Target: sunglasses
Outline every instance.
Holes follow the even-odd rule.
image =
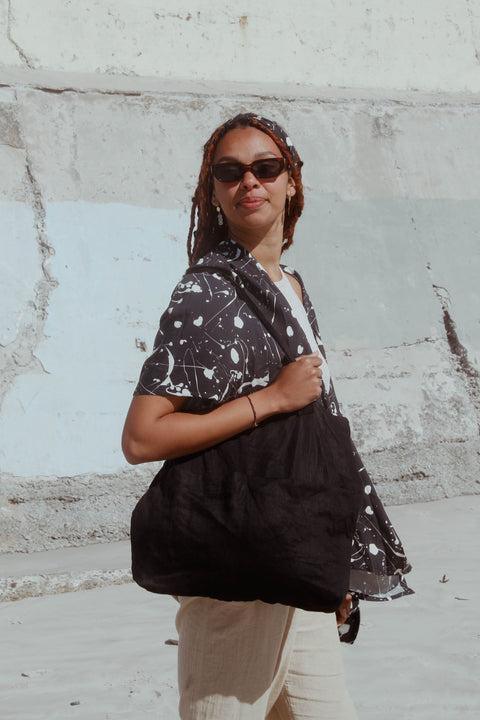
[[[212,165],[211,170],[215,179],[221,182],[236,182],[241,180],[247,171],[251,171],[254,176],[258,179],[273,179],[280,175],[286,167],[285,157],[279,158],[270,158],[260,159],[248,164],[244,164],[236,162],[229,162]]]

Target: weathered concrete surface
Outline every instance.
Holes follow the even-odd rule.
[[[101,0],[94,3],[79,3],[62,0],[0,0],[0,62],[6,65],[36,69],[54,69],[60,72],[150,76],[174,79],[242,81],[252,78],[263,83],[286,82],[317,86],[398,88],[452,91],[480,91],[480,8],[477,0],[409,0],[371,0],[368,4],[350,0],[304,0],[299,4],[275,0],[259,3],[255,0],[244,0],[241,5],[231,0],[198,0],[194,5],[177,0],[132,2],[128,0]]]
[[[145,352],[150,351],[159,316],[186,262],[185,239],[203,141],[220,121],[244,109],[274,116],[287,127],[305,161],[306,209],[287,261],[301,270],[314,300],[338,391],[360,447],[385,499],[397,502],[479,491],[480,325],[478,317],[480,258],[480,139],[480,2],[476,0],[375,0],[366,6],[351,0],[322,1],[265,3],[200,0],[193,10],[178,1],[133,3],[123,0],[79,4],[62,0],[0,0],[0,530],[0,549],[23,551],[121,539],[127,532],[131,508],[158,466],[129,469],[118,446],[124,416]]]
[[[128,468],[124,466],[107,476],[99,473],[86,473],[80,476],[58,477],[24,477],[2,473],[0,503],[0,539],[2,552],[29,552],[33,550],[60,548],[70,545],[80,546],[89,543],[102,543],[122,540],[128,535],[131,510],[140,496],[151,480],[155,464],[139,469]]]
[[[480,576],[474,571],[480,555],[478,524],[480,501],[480,496],[449,499],[431,503],[391,507],[392,520],[401,533],[414,568],[408,579],[417,593],[394,603],[362,603],[362,624],[356,645],[343,647],[347,683],[360,719],[378,720],[477,720],[480,689],[480,662],[476,626],[472,618],[480,588]],[[122,586],[0,604],[0,636],[7,651],[0,654],[0,692],[2,699],[2,720],[63,720],[72,717],[76,720],[121,720],[167,720],[178,717],[178,695],[176,678],[175,617],[178,605],[171,597],[151,594],[130,583]],[[95,547],[68,550],[91,562],[106,549]],[[39,562],[39,552],[25,558],[31,570],[42,573],[47,567]],[[376,688],[372,693],[372,667],[375,671]]]
[[[38,90],[22,87],[0,90],[0,149],[4,161],[2,179],[2,274],[0,460],[3,473],[0,514],[0,544],[5,551],[37,549],[120,539],[127,533],[130,510],[156,468],[128,469],[118,446],[123,419],[146,350],[150,352],[158,320],[174,284],[185,267],[185,242],[189,208],[204,140],[220,120],[247,107],[275,117],[287,126],[305,161],[306,210],[287,260],[302,271],[315,303],[339,395],[352,422],[354,434],[384,498],[390,502],[434,498],[479,491],[479,410],[480,328],[478,323],[480,254],[479,102],[463,96],[433,103],[431,97],[389,101],[362,97],[338,99],[305,94],[295,102],[240,94],[141,92],[135,94]]]
[[[130,542],[124,541],[92,545],[88,547],[72,547],[26,554],[20,552],[0,555],[0,602],[9,601],[54,594],[122,584],[132,581],[130,566]]]
[[[0,601],[12,601],[21,600],[29,597],[33,597],[85,590],[107,586],[124,584],[132,581],[130,569],[122,570],[97,570],[78,572],[68,572],[51,575],[29,575],[17,579],[12,577],[0,578]]]

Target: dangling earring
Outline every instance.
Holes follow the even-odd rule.
[[[291,214],[290,213],[290,210],[291,198],[289,195],[287,198],[287,215]]]
[[[221,208],[218,204],[216,207],[217,214],[217,218],[218,224],[220,227],[223,226],[224,222],[223,217],[221,210]]]

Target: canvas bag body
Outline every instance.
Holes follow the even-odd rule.
[[[239,396],[253,392],[260,383],[252,380],[256,378],[272,382],[284,363],[305,351],[306,339],[300,325],[296,323],[282,294],[253,257],[233,240],[223,242],[214,250],[189,269],[178,285],[168,308],[162,316],[152,355],[145,362],[135,394],[175,394],[188,396],[185,411],[200,412]],[[375,487],[353,443],[349,447],[354,457],[357,479],[362,495],[351,551],[351,569],[349,589],[364,600],[385,601],[413,593],[403,577],[411,568],[400,540],[376,492]],[[238,291],[241,286],[249,291],[255,308],[263,308],[277,335],[275,342],[256,314],[242,313]],[[300,276],[290,268],[283,266],[284,271],[295,275],[302,288],[304,306],[316,340],[323,355],[325,354],[313,308]],[[233,346],[242,357],[242,347],[248,348],[249,355],[244,357],[245,374],[239,379],[230,374],[227,354]],[[330,387],[322,398],[328,408],[328,416],[341,417],[341,411],[331,382]],[[231,333],[240,315],[244,324],[239,345]],[[201,371],[216,366],[213,381]],[[287,352],[278,346],[281,339],[288,343]],[[203,315],[204,324],[197,328],[199,313]],[[218,273],[216,280],[209,281],[209,272]],[[152,564],[144,576],[154,569]],[[347,640],[345,631],[340,639]],[[207,321],[210,334],[206,334]]]
[[[165,463],[132,514],[132,570],[135,581],[150,591],[178,595],[198,595],[224,600],[259,600],[326,612],[335,611],[348,589],[352,540],[358,513],[361,493],[351,452],[348,420],[330,415],[319,400],[303,411],[275,417],[208,450]]]
[[[179,595],[199,595],[225,600],[256,600],[328,612],[337,609],[348,589],[352,540],[361,503],[361,490],[351,448],[349,425],[345,417],[333,416],[320,399],[300,412],[277,416],[208,450],[165,463],[132,515],[132,572],[137,583],[151,591]],[[294,359],[279,321],[272,323],[268,304],[259,304],[255,286],[250,288],[248,275],[232,273],[230,268],[204,265],[201,270],[225,274],[285,352],[285,363]]]

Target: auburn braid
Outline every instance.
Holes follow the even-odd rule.
[[[304,205],[304,197],[301,173],[302,162],[289,148],[273,131],[254,116],[246,115],[240,115],[228,121],[216,129],[204,146],[203,157],[196,190],[193,197],[187,245],[188,256],[190,265],[196,262],[208,252],[216,247],[220,241],[228,238],[229,230],[226,222],[220,227],[217,218],[218,214],[212,203],[213,185],[213,179],[211,169],[216,148],[222,137],[235,128],[251,126],[256,128],[270,136],[286,159],[289,172],[295,184],[295,194],[286,202],[284,222],[284,242],[282,246],[282,251],[288,248],[292,244],[295,225],[302,212]]]

